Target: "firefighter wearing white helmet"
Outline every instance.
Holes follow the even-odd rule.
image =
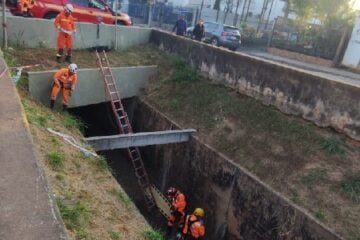
[[[76,64],[73,63],[68,66],[68,68],[63,68],[58,71],[54,76],[54,80],[51,91],[50,108],[54,110],[55,101],[60,91],[62,91],[62,96],[63,112],[67,109],[71,94],[75,89],[76,84],[77,80],[77,69],[78,69]]]
[[[65,47],[67,50],[67,54],[64,60],[70,63],[71,63],[72,50],[73,40],[73,36],[72,36],[76,31],[76,26],[74,22],[74,20],[71,14],[74,10],[73,6],[70,4],[66,4],[64,7],[64,11],[58,14],[56,18],[54,23],[59,32],[57,41],[58,51],[56,57],[56,61],[60,62],[64,52]]]

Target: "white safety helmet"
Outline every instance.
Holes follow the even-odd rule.
[[[75,74],[77,73],[77,69],[78,69],[76,64],[73,63],[69,65],[68,68],[70,73]]]
[[[73,6],[71,5],[73,4],[67,4],[64,6],[64,10],[69,12],[73,12],[74,10]]]

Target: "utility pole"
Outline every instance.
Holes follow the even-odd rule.
[[[237,27],[235,26],[237,26],[238,18],[238,9],[240,5],[241,0],[237,0],[236,10],[235,11],[235,15],[233,23],[233,26]]]
[[[152,11],[154,2],[155,1],[151,0],[149,1],[148,2],[149,6],[148,21],[148,27],[152,26],[151,25],[152,19]]]
[[[118,0],[115,0],[115,50],[117,50],[118,41],[117,32],[118,28],[117,30],[118,15],[117,12],[118,4]]]
[[[200,20],[202,16],[202,12],[204,4],[204,0],[202,0],[200,8],[199,18]]]
[[[8,46],[7,37],[7,33],[6,16],[6,1],[4,0],[2,0],[2,11],[3,17],[2,15],[3,25],[3,47],[5,50]]]

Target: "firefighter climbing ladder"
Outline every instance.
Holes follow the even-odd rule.
[[[102,54],[96,51],[97,64],[98,64],[106,89],[107,94],[111,103],[112,109],[115,116],[118,127],[121,134],[128,134],[133,132],[127,113],[126,113],[122,104],[120,95],[117,88],[110,66],[106,53],[103,50]],[[144,166],[142,159],[141,154],[138,147],[129,147],[128,150],[128,154],[132,162],[138,182],[144,194],[145,199],[148,210],[150,210],[154,207],[157,206],[162,214],[166,217],[168,217],[170,213],[170,205],[166,199],[156,187],[150,183],[149,178]]]

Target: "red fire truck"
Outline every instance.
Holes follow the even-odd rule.
[[[77,21],[82,22],[99,23],[124,25],[129,26],[133,24],[130,17],[125,13],[119,11],[115,11],[107,4],[101,0],[35,0],[34,7],[30,10],[31,16],[37,18],[52,19],[56,17],[58,13],[62,11],[64,6],[69,3],[73,5],[74,9],[73,16]],[[18,2],[18,0],[7,0],[7,5],[13,15],[22,15]]]

